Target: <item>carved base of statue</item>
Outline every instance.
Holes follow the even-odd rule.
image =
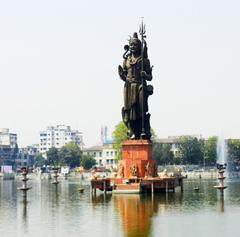
[[[118,176],[126,178],[137,178],[152,177],[156,177],[157,175],[157,166],[155,161],[151,159],[152,157],[152,145],[151,141],[147,140],[127,140],[122,143],[122,160],[118,160]]]

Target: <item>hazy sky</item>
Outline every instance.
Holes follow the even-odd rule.
[[[154,65],[153,78],[154,93],[149,99],[152,126],[159,137],[165,137],[169,135],[198,134],[205,136],[216,135],[221,131],[228,137],[240,137],[240,13],[240,1],[206,0],[168,0],[145,1],[125,0],[118,1],[90,0],[86,1],[76,0],[43,0],[39,1],[27,0],[0,0],[0,80],[1,84],[0,102],[1,106],[0,127],[6,127],[17,133],[20,147],[38,142],[39,132],[50,125],[67,124],[83,132],[85,145],[89,146],[99,142],[101,125],[109,126],[109,136],[115,125],[121,120],[121,108],[123,104],[123,83],[118,77],[117,66],[122,63],[123,48],[132,32],[137,31],[142,15],[146,24],[150,61]]]

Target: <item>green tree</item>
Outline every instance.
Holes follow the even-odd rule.
[[[123,141],[127,139],[127,128],[123,121],[119,122],[115,127],[115,131],[114,129],[112,136],[113,136],[113,148],[117,150],[117,159],[121,159],[121,145]]]
[[[194,164],[198,165],[203,163],[203,150],[204,144],[203,140],[195,138],[196,137],[186,137],[188,138],[183,138],[180,143],[179,153],[179,157],[181,161],[182,164]]]
[[[35,167],[41,167],[47,164],[47,160],[41,155],[43,154],[37,154],[35,158]]]
[[[85,169],[89,169],[93,167],[95,164],[96,166],[96,161],[92,156],[88,155],[83,155],[81,159],[81,166],[85,167],[83,168]]]
[[[230,166],[230,169],[237,170],[239,170],[240,168],[240,139],[229,139],[227,143],[228,157],[228,166]]]
[[[214,165],[216,164],[217,156],[217,137],[213,136],[215,137],[210,137],[206,142],[205,140],[204,147],[204,160],[206,165]]]
[[[70,166],[70,168],[72,168],[76,167],[80,165],[81,154],[81,150],[80,149],[77,145],[73,143],[69,143],[62,147],[59,152],[59,156],[62,164]]]
[[[47,152],[47,161],[48,165],[51,165],[55,167],[60,166],[60,161],[59,152],[57,148],[54,147],[50,148]]]
[[[153,146],[153,159],[155,159],[159,165],[173,164],[174,159],[174,155],[172,151],[171,150],[171,146],[168,144],[163,144],[155,143]]]

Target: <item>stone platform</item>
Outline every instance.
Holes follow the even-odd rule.
[[[179,187],[183,192],[183,179],[186,177],[180,176],[177,176],[173,177],[158,177],[152,178],[122,179],[110,177],[108,178],[94,178],[91,180],[91,184],[92,192],[94,192],[95,193],[97,189],[104,192],[121,193],[145,193],[152,192],[150,193],[159,192],[174,192],[176,187]]]
[[[148,140],[127,140],[122,143],[122,159],[118,161],[118,168],[117,172],[116,177],[102,178],[96,178],[96,177],[91,180],[91,186],[94,193],[98,189],[105,192],[110,191],[114,193],[132,193],[151,192],[162,191],[167,192],[171,190],[174,191],[176,187],[180,186],[183,191],[183,177],[179,175],[175,177],[158,177],[156,161],[152,159],[152,142]]]

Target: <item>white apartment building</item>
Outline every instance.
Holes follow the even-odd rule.
[[[51,147],[60,148],[65,145],[69,143],[74,143],[80,147],[82,149],[83,144],[83,140],[82,133],[77,130],[72,130],[70,126],[62,125],[58,125],[56,126],[51,126],[47,127],[47,130],[43,131],[40,132],[40,137],[39,152],[43,154],[47,154],[46,153]]]
[[[91,155],[96,160],[97,166],[106,166],[104,167],[109,168],[111,167],[116,168],[117,166],[117,157],[118,153],[117,153],[116,149],[113,148],[112,144],[104,144],[100,146],[95,146],[87,148],[84,149],[83,152],[84,155]]]
[[[14,148],[17,147],[17,134],[13,133],[10,133],[8,128],[1,128],[0,131],[0,145],[10,146],[10,148]]]

